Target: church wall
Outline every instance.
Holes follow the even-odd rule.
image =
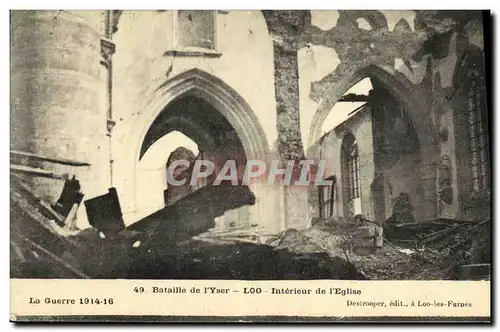
[[[117,51],[113,58],[113,106],[114,116],[117,123],[113,135],[114,166],[118,171],[127,162],[119,152],[135,148],[129,146],[129,134],[136,121],[136,117],[140,115],[154,96],[154,90],[160,85],[182,73],[194,69],[198,69],[216,77],[236,91],[252,109],[266,135],[265,139],[271,145],[276,139],[276,113],[274,97],[273,55],[271,41],[267,33],[267,28],[261,13],[257,11],[231,11],[217,14],[216,33],[217,41],[216,54],[197,56],[186,56],[172,53],[172,29],[175,20],[173,11],[125,11],[121,16],[118,30],[114,36]],[[125,210],[134,210],[133,198],[124,193],[122,198]],[[116,184],[119,188],[121,180],[117,179]]]
[[[273,37],[269,34],[264,17],[260,11],[218,11],[216,24],[217,46],[215,52],[196,56],[172,52],[175,15],[172,11],[124,11],[112,36],[106,30],[104,11],[14,11],[11,15],[11,100],[11,148],[20,150],[89,162],[92,166],[75,170],[60,166],[54,171],[76,173],[87,199],[105,193],[110,186],[117,186],[124,214],[134,210],[134,192],[124,189],[134,176],[130,171],[128,151],[139,151],[138,140],[142,129],[137,129],[137,119],[150,110],[161,86],[183,73],[196,69],[219,79],[241,96],[255,115],[271,153],[263,158],[276,160],[278,135],[274,77]],[[397,164],[381,168],[391,180],[392,196],[406,189],[415,200],[418,220],[438,218],[464,218],[463,206],[471,194],[465,130],[457,116],[464,106],[464,97],[456,94],[460,61],[466,52],[483,50],[482,26],[477,14],[458,15],[450,19],[433,19],[436,13],[421,11],[311,11],[310,20],[292,44],[296,46],[299,95],[300,135],[308,158],[319,159],[318,146],[327,159],[326,176],[340,172],[340,131],[323,134],[321,127],[328,113],[339,98],[352,86],[365,77],[375,78],[403,105],[418,137],[419,153],[402,155]],[[374,152],[368,149],[372,128],[370,120],[358,115],[344,124],[354,133],[366,160],[362,165],[363,197],[373,196],[369,188],[377,176]],[[290,200],[286,203],[281,189],[274,188],[266,193],[273,197],[273,212],[266,223],[280,229],[288,227],[284,220],[287,214],[295,215],[290,205],[299,206],[298,201]],[[440,167],[447,164],[451,178],[452,202],[443,202],[436,193]],[[41,196],[52,201],[59,195],[62,185],[46,180],[32,180]],[[318,197],[309,194],[310,212],[293,217],[293,227],[307,226],[317,210],[313,203]],[[115,45],[111,68],[102,48],[104,39]],[[373,199],[363,200],[363,212],[369,220],[374,218]],[[79,209],[80,227],[85,227],[85,210]],[[386,218],[389,214],[392,198],[386,198]],[[108,91],[108,73],[112,70],[112,89]],[[110,109],[115,125],[108,121]]]
[[[344,189],[346,185],[344,182],[342,171],[341,156],[342,143],[347,133],[351,133],[355,137],[358,147],[360,174],[360,186],[361,212],[365,219],[373,220],[374,214],[371,198],[370,186],[373,181],[375,172],[374,163],[372,123],[371,116],[371,109],[365,108],[354,115],[325,135],[322,141],[318,159],[325,161],[326,167],[324,177],[328,178],[334,175],[337,179],[337,201],[333,204],[336,206],[334,215],[341,217],[348,215],[345,209],[345,196]],[[309,200],[311,207],[311,211],[312,217],[319,217],[318,204],[318,188],[311,188]]]
[[[304,72],[303,79],[312,82],[301,82],[301,123],[304,141],[307,147],[309,156],[317,158],[321,135],[321,125],[336,101],[352,86],[364,77],[376,78],[403,105],[416,132],[421,152],[402,156],[396,165],[386,168],[384,173],[395,182],[392,195],[396,196],[402,191],[410,191],[416,212],[415,216],[418,221],[439,218],[463,218],[462,205],[470,193],[468,181],[468,159],[463,128],[457,128],[456,110],[464,107],[455,101],[461,97],[454,95],[453,80],[459,61],[465,51],[482,49],[482,29],[479,12],[455,17],[449,23],[430,21],[427,12],[400,12],[396,15],[381,11],[374,12],[360,11],[350,12],[338,11],[312,15],[312,23],[306,45],[299,52],[299,71]],[[439,170],[443,163],[449,165],[454,200],[449,204],[441,200],[437,194]],[[365,18],[368,24],[360,25],[358,18]],[[390,214],[391,208],[386,208],[386,217]],[[391,205],[392,198],[387,198],[387,205]],[[433,34],[428,33],[434,28]]]

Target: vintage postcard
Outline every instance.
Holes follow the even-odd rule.
[[[491,80],[490,13],[486,11],[406,10],[99,10],[11,10],[10,15],[10,94],[11,98],[10,187],[10,232],[11,320],[17,322],[65,321],[220,322],[281,322],[435,321],[491,322],[491,169],[490,144]]]

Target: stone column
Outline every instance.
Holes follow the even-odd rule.
[[[421,171],[422,177],[422,206],[414,206],[415,210],[415,216],[417,220],[430,220],[438,217],[438,200],[436,187],[437,173],[437,160],[436,153],[439,157],[438,151],[434,149],[434,144],[433,146],[421,149],[422,159]]]
[[[53,157],[66,158],[91,163],[89,168],[66,168],[50,165],[52,170],[65,173],[74,173],[80,181],[86,199],[105,193],[109,183],[102,171],[102,164],[109,160],[106,147],[106,114],[100,104],[99,64],[100,60],[100,36],[98,31],[102,12],[94,11],[11,11],[11,148],[17,149]],[[59,180],[33,179],[33,184],[37,193],[52,202],[59,196],[62,185]]]
[[[263,12],[271,39],[273,39],[275,92],[277,111],[278,151],[283,164],[291,160],[297,164],[304,156],[304,151],[300,127],[298,60],[297,53],[301,36],[310,22],[309,11],[277,11],[271,10]],[[307,186],[283,186],[283,203],[285,210],[285,228],[304,228],[310,226],[309,216],[308,195]]]
[[[311,226],[311,221],[309,217],[308,192],[308,187],[304,186],[291,185],[289,186],[284,186],[283,189],[284,193],[285,205],[286,228],[302,229],[307,228]]]
[[[103,90],[104,94],[104,105],[106,112],[106,135],[109,137],[108,141],[109,179],[110,177],[109,186],[113,187],[113,159],[111,147],[111,141],[112,131],[116,123],[113,118],[112,107],[112,56],[115,51],[115,45],[111,39],[112,33],[107,33],[105,37],[101,38],[100,46],[101,48],[101,70],[102,72],[101,79],[105,82]],[[108,17],[106,25],[108,25],[109,17],[109,12]]]

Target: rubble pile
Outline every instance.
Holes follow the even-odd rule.
[[[10,227],[11,245],[11,277],[20,277],[28,275],[35,277],[62,278],[88,278],[87,274],[71,263],[71,259],[67,259],[71,252],[80,250],[78,246],[70,237],[72,230],[61,226],[55,221],[62,217],[47,204],[29,191],[29,187],[16,177],[12,177],[10,194],[11,204],[11,221]]]
[[[406,279],[421,280],[444,279],[450,274],[450,263],[445,255],[431,248],[423,248],[416,250],[409,250],[386,242],[381,247],[378,233],[374,235],[372,250],[368,252],[356,250],[356,239],[352,236],[360,229],[367,228],[366,221],[347,220],[333,218],[301,231],[293,230],[286,230],[277,244],[277,249],[285,249],[297,253],[326,253],[331,257],[345,259],[348,263],[353,265],[355,269],[367,279],[384,280],[402,280]]]
[[[463,265],[468,266],[475,270],[489,270],[489,265],[491,261],[491,201],[489,192],[479,193],[473,192],[463,207],[466,214],[466,220],[459,220],[442,218],[418,222],[411,216],[412,207],[408,205],[408,199],[402,199],[398,209],[394,210],[393,214],[384,224],[384,236],[393,243],[399,246],[407,248],[424,248],[431,249],[445,256],[457,266]]]
[[[279,242],[275,243],[278,249],[287,249],[294,252],[328,252],[332,257],[336,256],[340,256],[348,251],[352,251],[361,255],[368,254],[374,251],[376,247],[382,245],[380,228],[377,224],[358,218],[346,220],[342,218],[331,218],[329,220],[315,224],[314,226],[304,230],[298,231],[294,229],[289,229],[284,232]]]
[[[384,231],[385,236],[392,242],[402,247],[421,247],[430,248],[445,255],[452,256],[459,264],[476,263],[485,263],[490,261],[491,219],[471,221],[458,221],[445,219],[422,222],[409,223],[386,227]]]
[[[374,254],[367,256],[362,256],[354,255],[350,256],[350,261],[363,273],[370,279],[379,280],[436,280],[449,279],[451,276],[452,263],[448,260],[447,256],[430,248],[423,248],[412,250],[403,248],[386,243],[383,247],[378,249]]]
[[[10,192],[11,196],[11,277],[62,278],[206,279],[285,280],[313,279],[376,280],[415,280],[454,279],[461,273],[470,277],[489,277],[491,226],[490,217],[470,222],[450,220],[437,220],[425,222],[405,222],[402,214],[384,227],[358,216],[349,219],[335,218],[320,222],[305,230],[288,229],[277,236],[256,228],[216,230],[214,220],[228,210],[255,203],[255,198],[248,187],[207,186],[167,206],[127,227],[123,221],[116,188],[110,188],[107,194],[84,201],[91,228],[84,230],[75,229],[76,212],[83,199],[78,180],[35,167],[33,161],[41,160],[80,166],[85,166],[73,161],[52,159],[24,153],[16,153],[15,158],[28,158],[28,162],[12,168]],[[38,197],[25,179],[30,176],[41,176],[52,179],[65,181],[60,198],[51,204]]]

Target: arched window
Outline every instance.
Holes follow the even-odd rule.
[[[357,142],[352,134],[348,133],[345,137],[342,146],[342,157],[343,183],[349,215],[357,214],[355,200],[360,198],[360,175],[359,158]]]
[[[468,103],[466,109],[467,128],[469,147],[468,151],[469,155],[470,174],[472,181],[472,186],[475,191],[482,192],[490,188],[490,179],[488,121],[488,116],[486,100],[486,87],[484,77],[484,69],[482,56],[474,56],[469,62],[466,72],[466,76],[463,83],[467,92]]]

